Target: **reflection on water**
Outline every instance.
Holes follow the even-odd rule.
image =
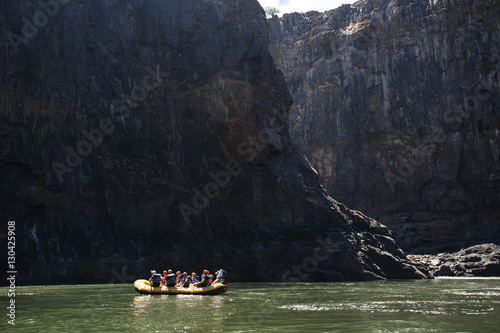
[[[138,295],[131,285],[51,286],[17,287],[16,292],[16,326],[14,331],[5,318],[0,323],[0,332],[216,332],[366,332],[373,333],[396,332],[491,332],[500,326],[500,279],[437,279],[424,281],[379,281],[352,283],[237,283],[229,284],[226,294],[211,296],[189,295]],[[7,288],[0,288],[0,304],[8,304]]]
[[[133,298],[133,309],[132,314],[134,319],[131,321],[131,325],[139,330],[146,328],[163,332],[173,332],[200,329],[207,326],[214,327],[220,327],[224,317],[223,313],[221,310],[225,297],[192,295],[138,295]],[[199,326],[200,322],[204,326]]]

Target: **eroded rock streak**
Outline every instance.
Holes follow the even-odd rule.
[[[500,7],[499,1],[481,0],[432,1],[396,0],[364,0],[323,13],[291,14],[270,19],[272,37],[270,50],[279,68],[284,71],[294,103],[290,112],[290,130],[293,139],[318,171],[320,179],[332,197],[377,219],[391,228],[398,243],[407,251],[427,252],[459,249],[466,245],[499,240],[500,232]]]

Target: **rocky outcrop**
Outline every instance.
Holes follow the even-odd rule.
[[[309,163],[292,147],[288,131],[288,113],[291,101],[282,73],[276,69],[267,49],[269,32],[264,12],[256,0],[178,1],[85,1],[3,1],[0,6],[1,35],[6,46],[0,54],[0,211],[4,222],[15,221],[18,283],[125,282],[149,275],[149,269],[197,270],[225,267],[232,281],[361,280],[377,278],[410,278],[427,277],[407,261],[385,226],[334,201],[326,195]]]
[[[442,276],[462,276],[466,277],[481,276],[487,277],[490,276],[500,276],[500,245],[491,244],[485,244],[473,246],[454,253],[442,253],[435,255],[408,255],[408,258],[417,265],[421,265],[431,272],[435,277]]]
[[[271,19],[271,53],[284,73],[294,102],[290,112],[290,129],[292,138],[318,171],[320,179],[332,197],[379,220],[391,229],[398,244],[407,251],[426,253],[458,250],[468,245],[500,240],[500,19],[500,3],[488,0],[426,1],[404,0],[363,0],[323,13],[289,14]]]

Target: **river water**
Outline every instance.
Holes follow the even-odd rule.
[[[383,281],[328,283],[229,283],[226,294],[212,296],[174,295],[140,295],[135,292],[132,284],[123,285],[31,286],[16,288],[15,303],[15,327],[8,324],[7,309],[10,300],[7,288],[0,288],[3,318],[0,323],[0,332],[235,332],[426,332],[500,332],[500,279],[441,278],[434,280]]]

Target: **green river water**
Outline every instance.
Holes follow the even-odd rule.
[[[3,310],[0,332],[264,332],[471,332],[500,332],[500,279],[481,279],[449,278],[451,279],[325,283],[229,283],[226,294],[213,296],[171,295],[140,295],[135,292],[132,284],[121,285],[29,286],[16,288],[15,303],[15,326],[9,325],[7,316],[9,301],[8,288],[0,287],[0,300]]]

